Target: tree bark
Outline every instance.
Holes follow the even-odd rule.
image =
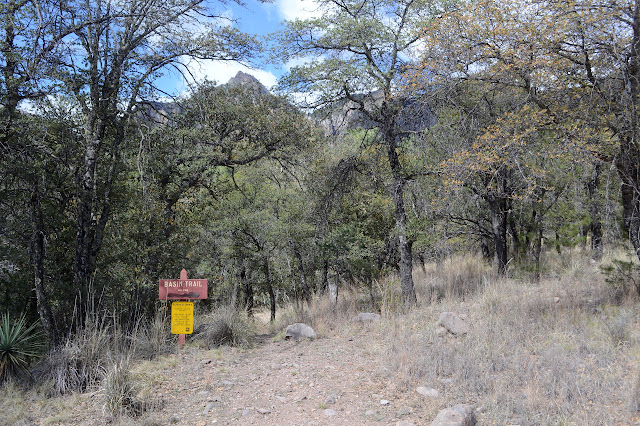
[[[276,315],[276,299],[271,280],[271,276],[270,272],[269,261],[267,257],[265,257],[263,262],[263,266],[265,277],[265,283],[267,291],[269,296],[270,302],[270,322],[275,321]]]
[[[44,217],[41,206],[41,201],[39,188],[37,183],[34,183],[31,198],[32,219],[33,227],[32,251],[31,255],[34,271],[34,286],[40,320],[51,345],[54,347],[58,345],[58,333],[55,321],[48,300],[45,289],[45,269],[44,265],[45,251],[45,236]]]
[[[489,205],[490,210],[494,247],[494,264],[499,275],[505,275],[508,258],[507,243],[507,221],[506,200],[501,197],[492,197],[487,200]]]
[[[413,264],[412,259],[412,247],[413,241],[407,236],[406,217],[406,211],[404,201],[404,192],[405,178],[403,177],[397,151],[397,144],[396,140],[397,136],[392,129],[395,120],[388,118],[382,122],[389,127],[385,132],[385,141],[387,149],[387,154],[390,168],[393,177],[393,181],[391,189],[394,206],[396,232],[398,239],[398,247],[400,255],[400,261],[399,268],[401,287],[405,308],[413,307],[417,302],[412,273]],[[387,115],[383,113],[383,117]]]
[[[589,227],[591,234],[591,248],[594,259],[600,259],[602,256],[602,248],[603,240],[601,214],[602,216],[602,204],[599,199],[598,195],[598,191],[600,172],[600,163],[596,163],[591,176],[587,184],[587,194],[589,202],[590,218],[591,219]]]
[[[254,294],[253,287],[251,281],[248,276],[246,266],[243,261],[239,274],[239,277],[242,287],[244,295],[244,304],[248,317],[253,317],[254,298]]]
[[[302,296],[307,305],[311,306],[311,294],[306,278],[305,274],[302,254],[299,247],[295,242],[291,242],[291,247],[295,257],[296,257],[297,263],[298,272],[300,276],[300,280],[301,286]]]

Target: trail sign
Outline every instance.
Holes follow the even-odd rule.
[[[181,300],[208,299],[208,280],[204,279],[159,279],[159,300]]]
[[[182,269],[179,280],[163,279],[159,279],[159,300],[182,300],[182,302],[172,302],[171,328],[171,332],[178,335],[178,344],[179,348],[183,347],[186,339],[185,334],[193,334],[193,302],[186,302],[183,300],[202,299],[208,299],[208,281],[205,279],[187,279],[187,273],[185,269]]]
[[[194,302],[180,302],[176,301],[172,303],[171,312],[171,334],[193,334],[194,312]]]

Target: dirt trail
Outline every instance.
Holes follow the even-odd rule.
[[[65,397],[57,402],[32,404],[28,410],[31,424],[93,425],[100,424],[139,425],[165,425],[176,424],[205,426],[217,424],[250,425],[418,425],[429,424],[442,400],[427,401],[413,390],[399,390],[391,373],[384,367],[385,347],[378,326],[350,326],[340,334],[324,335],[312,341],[274,340],[269,336],[259,336],[255,347],[245,350],[227,347],[207,351],[189,344],[177,353],[152,361],[141,362],[133,368],[135,377],[145,383],[144,400],[152,402],[150,408],[139,417],[114,419],[108,417],[102,412],[103,400],[99,391]]]
[[[218,424],[329,425],[394,424],[401,420],[421,424],[427,422],[415,408],[418,400],[397,393],[384,377],[386,372],[381,364],[381,346],[370,330],[351,336],[332,336],[314,340],[273,342],[269,339],[247,351],[230,350],[205,352],[195,349],[187,349],[176,355],[177,365],[160,373],[166,378],[158,388],[156,397],[167,402],[161,411],[151,415],[157,420],[200,425]]]

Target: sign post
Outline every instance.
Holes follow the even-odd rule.
[[[188,300],[208,299],[208,281],[205,279],[188,279],[186,270],[182,269],[179,280],[163,279],[159,279],[159,300],[176,300],[172,303],[171,318],[171,330],[172,334],[178,334],[178,344],[180,349],[184,346],[186,339],[185,334],[193,334],[194,304]]]

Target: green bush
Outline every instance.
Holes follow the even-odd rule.
[[[613,299],[619,303],[624,297],[632,295],[636,296],[640,294],[640,280],[638,276],[638,267],[635,262],[616,259],[613,259],[612,264],[602,266],[601,269],[606,277],[605,280],[609,285],[613,292]]]
[[[24,315],[20,317],[14,322],[11,321],[8,313],[4,313],[0,321],[0,381],[4,382],[7,379],[24,375],[29,375],[27,368],[31,360],[39,356],[44,346],[44,342],[42,333],[36,330],[37,322],[28,327]]]

